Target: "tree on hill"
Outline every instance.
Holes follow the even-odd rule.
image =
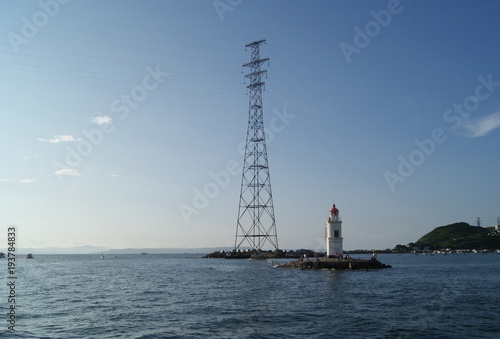
[[[395,246],[393,250],[394,252],[403,253],[410,252],[410,250],[408,246],[400,244],[399,244]]]

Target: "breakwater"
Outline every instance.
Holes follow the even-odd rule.
[[[375,259],[366,260],[362,259],[350,259],[328,258],[323,259],[290,261],[290,262],[275,266],[281,268],[308,269],[323,269],[336,270],[349,269],[353,270],[362,269],[376,269],[391,268],[391,265],[386,265]]]

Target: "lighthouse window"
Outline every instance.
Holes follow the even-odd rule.
[[[335,230],[334,233],[334,237],[337,238],[339,237],[339,230]]]

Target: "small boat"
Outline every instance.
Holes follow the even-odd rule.
[[[1,252],[0,253],[0,258],[5,258],[5,253]]]
[[[28,254],[27,255],[26,259],[34,259],[34,256],[30,253]]]
[[[143,255],[147,255],[149,253],[143,252],[139,254]]]

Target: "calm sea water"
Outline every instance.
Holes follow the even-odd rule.
[[[32,260],[18,259],[16,295],[17,315],[15,333],[7,330],[7,291],[5,283],[1,289],[0,306],[3,314],[0,331],[0,338],[305,338],[500,338],[500,254],[485,254],[419,256],[411,255],[378,255],[382,262],[392,265],[393,269],[365,271],[307,271],[272,268],[269,263],[244,260],[202,259],[200,255],[120,255],[103,259],[96,255],[41,255]]]

